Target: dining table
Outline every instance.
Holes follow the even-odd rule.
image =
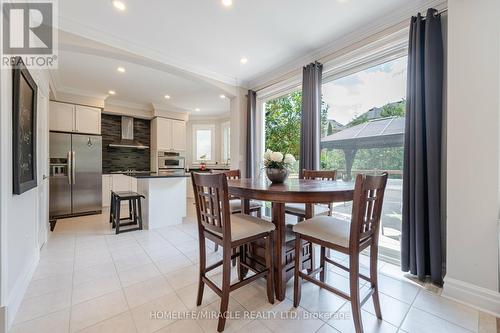
[[[228,179],[228,188],[229,194],[241,199],[242,210],[243,214],[250,214],[250,200],[271,202],[271,218],[276,228],[274,235],[274,254],[273,259],[275,288],[276,298],[281,301],[285,298],[287,281],[293,276],[294,266],[293,232],[290,227],[286,225],[285,203],[305,203],[306,219],[313,217],[315,204],[325,204],[352,201],[354,192],[354,182],[298,179],[289,179],[282,183],[271,183],[267,178],[261,177],[258,178]],[[240,253],[240,260],[244,260],[247,265],[257,266],[265,261],[258,251],[263,248],[257,244],[245,247],[246,253]],[[303,248],[304,258],[302,269],[314,270],[314,253],[312,245],[306,243]]]

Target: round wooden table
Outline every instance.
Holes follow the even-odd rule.
[[[240,179],[228,180],[228,193],[242,199],[242,210],[245,214],[249,214],[249,204],[250,200],[268,201],[272,203],[272,220],[276,227],[275,238],[275,254],[274,258],[275,274],[275,284],[276,298],[281,301],[285,298],[286,283],[293,274],[294,259],[291,257],[292,249],[287,249],[285,217],[285,203],[306,203],[306,219],[314,216],[314,204],[321,203],[345,202],[353,200],[354,183],[350,182],[316,180],[290,179],[282,184],[273,184],[265,178],[257,179]],[[247,264],[258,264],[258,245],[246,249],[254,254],[248,252],[248,256],[241,256],[242,260],[248,257]],[[313,268],[314,256],[310,255],[304,259],[309,260],[308,267]]]

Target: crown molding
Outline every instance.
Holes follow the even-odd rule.
[[[362,29],[358,29],[332,41],[321,48],[307,54],[276,68],[275,70],[266,72],[249,79],[246,83],[253,90],[260,90],[266,87],[288,79],[295,75],[300,75],[302,67],[307,64],[318,60],[324,64],[328,61],[334,59],[336,55],[346,49],[352,48],[354,44],[364,44],[398,31],[408,28],[409,19],[418,12],[422,12],[429,8],[434,8],[441,10],[447,7],[447,0],[423,0],[419,1],[413,1],[406,6],[395,11],[376,20],[371,24],[367,25]]]

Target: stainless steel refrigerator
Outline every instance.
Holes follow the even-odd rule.
[[[50,217],[62,217],[88,214],[101,212],[102,208],[102,136],[50,132]]]

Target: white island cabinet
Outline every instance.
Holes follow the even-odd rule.
[[[133,177],[137,179],[137,192],[145,197],[142,201],[142,213],[144,229],[156,229],[168,226],[177,225],[182,223],[187,214],[186,200],[187,176],[184,174],[180,175],[167,175],[163,176],[154,173],[150,175],[138,175]]]

